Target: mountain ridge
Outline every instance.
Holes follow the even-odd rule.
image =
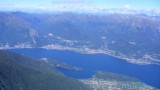
[[[102,15],[78,13],[65,13],[43,14],[33,14],[18,12],[2,13],[1,11],[0,16],[1,20],[0,29],[0,49],[9,48],[38,48],[55,49],[59,49],[70,50],[85,53],[101,53],[111,55],[117,57],[122,58],[129,62],[139,64],[160,64],[159,58],[160,60],[159,49],[160,43],[158,43],[160,40],[160,18],[157,16],[132,15],[124,14],[108,14]]]

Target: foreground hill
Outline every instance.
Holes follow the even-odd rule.
[[[69,78],[57,72],[56,71],[54,68],[50,66],[50,64],[45,63],[40,60],[34,59],[21,55],[11,52],[2,50],[0,50],[0,90],[89,90],[91,89],[79,81],[71,78]]]
[[[127,60],[129,62],[139,64],[160,64],[160,35],[160,17],[158,16],[137,15],[125,14],[103,14],[105,15],[92,14],[82,13],[84,14],[72,13],[64,13],[42,14],[32,14],[20,12],[0,12],[0,48],[36,48],[59,49],[66,49],[80,52],[85,53],[102,53],[107,54]]]

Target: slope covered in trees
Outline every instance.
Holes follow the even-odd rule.
[[[54,70],[49,69],[50,66],[46,67],[44,67],[48,65],[42,65],[42,63],[40,64],[39,60],[34,59],[21,55],[11,52],[2,50],[0,50],[0,90],[90,90],[90,88],[77,80],[71,78],[65,77],[67,76],[62,75]],[[43,69],[40,67],[43,66]],[[32,65],[31,63],[32,61]]]

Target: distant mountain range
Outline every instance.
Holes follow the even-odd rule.
[[[160,24],[160,16],[151,16],[140,14],[131,14],[109,13],[102,14],[76,13],[67,12],[65,13],[39,14],[27,13],[19,12],[0,12],[0,49],[15,48],[38,48],[55,49],[72,50],[77,52],[94,54],[92,53],[101,53],[111,55],[128,61],[129,62],[139,64],[160,64]]]

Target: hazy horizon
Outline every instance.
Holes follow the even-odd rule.
[[[43,12],[60,11],[72,11],[89,12],[93,12],[102,11],[110,9],[119,10],[137,10],[150,11],[158,13],[160,13],[160,1],[158,0],[139,0],[141,1],[135,0],[98,0],[100,1],[94,0],[44,0],[29,0],[25,1],[19,0],[1,0],[0,3],[0,11],[17,11],[34,12]]]

